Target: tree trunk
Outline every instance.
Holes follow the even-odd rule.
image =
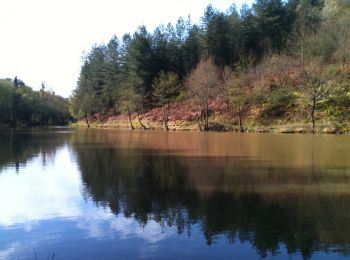
[[[206,101],[205,108],[205,125],[204,129],[205,131],[209,130],[208,114],[208,109],[209,111],[208,104]]]
[[[239,122],[240,132],[241,132],[245,131],[243,130],[242,117],[242,112],[241,107],[238,108],[238,112]]]
[[[129,108],[130,107],[127,107],[127,111],[130,125],[132,131],[133,130],[135,129],[132,123],[131,114]]]
[[[304,71],[304,51],[305,53],[304,46],[304,37],[301,41],[301,62],[300,60],[301,64],[300,63],[301,67],[301,75],[303,75]]]
[[[343,57],[341,60],[341,68],[342,70],[345,69],[346,61],[347,60]]]
[[[88,116],[89,115],[85,114],[85,118],[87,126],[87,128],[90,128],[90,125],[88,120]]]
[[[142,122],[139,115],[139,113],[137,110],[137,117],[139,122],[141,126],[144,130],[147,130],[147,128]]]
[[[201,126],[201,122],[200,118],[201,116],[201,112],[199,112],[197,117],[197,121],[198,125],[200,131],[203,131]]]
[[[165,104],[167,105],[163,106],[163,115],[164,129],[167,131],[169,131],[168,124],[168,116],[169,108],[169,104]]]
[[[28,111],[27,120],[27,126],[31,126],[32,124],[32,112],[30,111]]]
[[[317,98],[313,97],[312,101],[311,116],[312,132],[315,133],[315,117],[316,103],[316,99]]]

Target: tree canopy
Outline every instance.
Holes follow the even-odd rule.
[[[40,91],[35,91],[18,78],[16,76],[13,80],[9,79],[4,79],[0,80],[0,124],[11,125],[11,126],[22,125],[32,126],[35,125],[66,125],[71,118],[68,108],[68,100],[55,94],[54,92],[46,90],[44,82]]]

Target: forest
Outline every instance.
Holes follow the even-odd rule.
[[[350,2],[346,0],[257,0],[251,6],[245,5],[239,10],[233,5],[225,12],[218,11],[211,5],[207,6],[198,24],[193,23],[190,17],[185,19],[180,17],[176,24],[159,25],[153,32],[149,32],[145,26],[141,26],[132,34],[126,34],[120,39],[115,36],[106,44],[94,45],[89,52],[85,53],[77,85],[70,98],[70,112],[89,128],[91,122],[101,122],[112,117],[128,120],[131,130],[138,126],[147,128],[147,121],[158,120],[164,129],[169,129],[169,121],[192,121],[202,130],[210,130],[222,122],[244,131],[247,125],[262,124],[262,125],[304,123],[309,131],[315,131],[321,123],[339,127],[347,125],[350,113],[350,69],[349,65],[350,53]],[[156,111],[156,116],[146,117]]]
[[[336,131],[350,131],[349,117],[350,113],[350,0],[256,0],[251,6],[245,5],[238,11],[234,4],[224,13],[208,4],[199,23],[193,23],[190,16],[178,19],[176,24],[161,24],[151,32],[141,25],[133,34],[124,34],[121,39],[114,35],[107,43],[92,46],[91,50],[85,53],[76,87],[68,100],[45,88],[44,82],[40,91],[34,91],[18,78],[0,80],[0,124],[13,126],[22,125],[62,125],[78,119],[80,126],[116,125],[121,121],[131,129],[140,128],[146,129],[159,128],[170,129],[231,130],[244,131],[256,126],[278,125],[299,131],[319,132],[325,130]]]
[[[67,125],[71,118],[69,113],[68,100],[55,94],[54,92],[47,90],[43,82],[40,91],[35,91],[20,79],[16,77],[13,79],[0,79],[0,126],[9,126],[13,127],[20,126],[34,126],[57,125]]]

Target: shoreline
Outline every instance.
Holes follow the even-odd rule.
[[[250,122],[246,125],[243,126],[243,131],[241,131],[238,125],[232,123],[226,122],[213,121],[209,123],[210,129],[204,131],[199,129],[197,121],[178,120],[178,121],[168,121],[169,131],[213,132],[244,133],[267,133],[290,134],[321,134],[344,135],[350,134],[350,123],[342,124],[342,125],[329,122],[321,123],[317,124],[315,133],[313,133],[309,123],[302,122],[266,124],[259,124],[255,122]],[[132,131],[129,121],[117,119],[119,120],[96,120],[90,122],[90,129],[105,129],[128,130]],[[88,128],[84,120],[83,120],[63,126],[47,125],[49,126],[31,126],[17,125],[15,128],[5,124],[0,125],[0,130],[16,130],[32,128],[54,128],[58,127],[69,128]],[[165,131],[164,127],[162,122],[145,120],[141,122],[148,129],[144,129],[138,121],[132,121],[134,127],[136,131]]]
[[[316,125],[316,131],[313,133],[311,129],[310,124],[303,122],[272,124],[267,125],[252,123],[243,126],[243,131],[241,131],[238,125],[226,122],[218,122],[214,121],[209,123],[210,129],[205,131],[199,129],[197,122],[191,121],[177,121],[168,121],[169,131],[182,131],[205,132],[230,132],[253,133],[268,133],[291,134],[326,134],[343,135],[350,134],[350,125],[348,124],[336,125],[329,122]],[[97,120],[90,123],[90,128],[95,129],[109,129],[132,130],[128,121],[124,120],[113,120],[101,121]],[[133,121],[134,130],[151,131],[165,131],[163,124],[157,121],[145,121],[141,122],[148,128],[144,129],[138,121]],[[79,122],[69,124],[69,127],[76,128],[87,128],[85,121],[77,121]]]

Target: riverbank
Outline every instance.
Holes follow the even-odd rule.
[[[209,127],[208,131],[235,132],[250,132],[273,133],[312,133],[312,126],[310,121],[308,121],[307,111],[299,110],[296,109],[279,116],[272,116],[265,112],[263,108],[249,107],[242,111],[242,131],[239,125],[239,119],[236,112],[220,97],[209,103],[209,109],[210,113],[209,120]],[[131,123],[128,115],[122,114],[114,115],[113,113],[106,115],[96,114],[88,118],[89,126],[95,128],[131,129],[131,124],[135,129],[146,130],[164,130],[164,113],[163,108],[159,107],[138,113],[130,113]],[[167,128],[171,131],[202,131],[204,128],[204,123],[199,116],[198,107],[193,100],[182,101],[169,104]],[[350,122],[344,121],[341,123],[333,120],[322,113],[318,113],[315,122],[315,133],[328,134],[345,134],[350,133]],[[72,127],[87,127],[86,119],[84,118],[75,123],[71,124]]]
[[[210,121],[208,131],[227,132],[245,132],[268,133],[282,133],[297,134],[312,133],[311,125],[307,122],[295,122],[289,123],[281,121],[275,121],[270,124],[263,124],[253,121],[249,121],[244,125],[242,131],[237,124],[225,121]],[[131,130],[130,123],[126,118],[118,118],[112,117],[107,119],[101,120],[97,119],[90,122],[90,128],[101,128]],[[321,134],[350,134],[350,123],[342,124],[338,124],[331,122],[324,121],[316,124],[316,133]],[[175,121],[169,121],[168,124],[169,131],[201,131],[202,127],[195,121],[177,120]],[[164,126],[162,122],[156,121],[142,120],[140,124],[139,119],[133,118],[132,120],[132,124],[135,130],[164,130]],[[76,123],[72,123],[70,127],[77,128],[86,128],[87,126],[84,120],[81,120]]]

